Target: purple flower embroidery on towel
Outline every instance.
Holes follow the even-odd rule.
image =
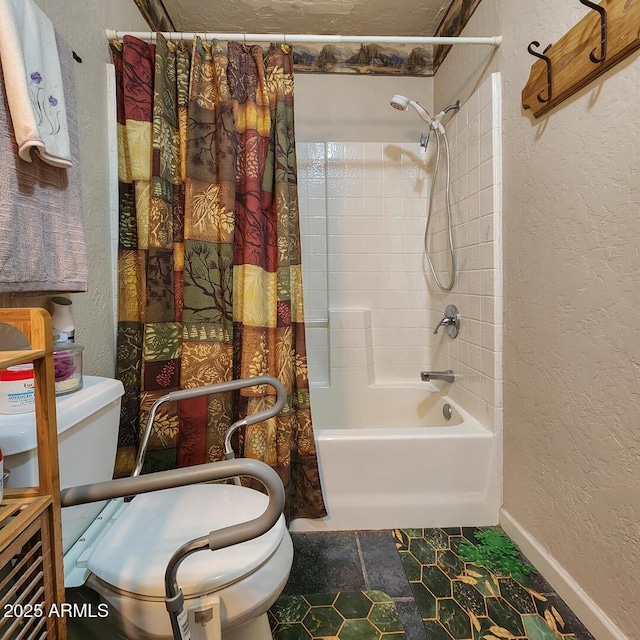
[[[55,135],[61,131],[60,115],[59,110],[54,110],[58,105],[58,99],[52,95],[49,95],[48,100],[45,100],[46,92],[45,94],[46,86],[40,86],[43,82],[43,77],[39,71],[35,71],[30,74],[31,83],[29,87],[29,95],[33,108],[37,126],[40,127],[47,121],[49,125],[49,135]]]

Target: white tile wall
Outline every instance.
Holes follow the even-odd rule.
[[[458,376],[448,393],[473,415],[489,426],[496,423],[502,401],[502,307],[500,105],[499,76],[493,75],[446,125],[451,147],[454,236],[458,259],[458,279],[451,293],[445,294],[435,289],[423,256],[423,237],[434,159],[433,138],[429,155],[423,155],[418,143],[297,143],[306,318],[311,384],[419,383],[420,370],[452,368]],[[435,193],[432,242],[435,265],[442,270],[447,265],[444,184],[445,170],[442,162]],[[451,340],[442,334],[433,337],[432,330],[449,302],[458,305],[464,324],[459,339]]]
[[[454,237],[458,259],[458,277],[453,290],[447,294],[435,291],[431,283],[429,303],[431,322],[435,325],[442,316],[446,305],[452,303],[458,307],[463,318],[462,330],[457,340],[452,340],[442,332],[433,343],[433,369],[453,369],[457,377],[448,394],[485,425],[499,427],[500,409],[502,405],[502,329],[501,140],[500,75],[495,74],[488,78],[446,127],[452,152]],[[439,182],[437,189],[439,207],[436,214],[437,228],[444,228],[443,184]],[[443,236],[439,236],[434,243],[439,265],[446,264],[447,254]],[[449,275],[441,272],[445,282]]]

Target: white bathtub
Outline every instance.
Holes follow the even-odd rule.
[[[296,531],[372,529],[385,529],[398,527],[477,526],[497,524],[501,498],[501,478],[499,438],[430,384],[415,387],[373,385],[363,388],[351,389],[328,387],[312,389],[312,410],[321,476],[328,516],[321,520],[297,519],[290,528]],[[442,412],[447,402],[453,410],[451,419],[447,421]]]

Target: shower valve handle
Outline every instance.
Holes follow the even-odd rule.
[[[455,320],[452,319],[447,317],[443,317],[439,322],[435,328],[433,332],[434,334],[438,333],[441,326],[445,326],[445,327],[449,325],[455,324]]]
[[[461,320],[461,316],[456,306],[454,305],[447,305],[444,316],[438,323],[433,332],[436,335],[441,327],[444,326],[446,331],[450,338],[456,338],[460,330]]]

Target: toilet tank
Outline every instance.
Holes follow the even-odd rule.
[[[68,487],[112,479],[116,453],[121,397],[124,391],[121,381],[101,377],[83,376],[83,388],[68,395],[56,397],[60,477],[61,490]],[[3,453],[5,469],[11,471],[6,487],[36,486],[38,482],[35,412],[15,415],[0,415],[0,447]],[[104,507],[105,501],[62,509],[63,549],[65,553],[81,535]]]

